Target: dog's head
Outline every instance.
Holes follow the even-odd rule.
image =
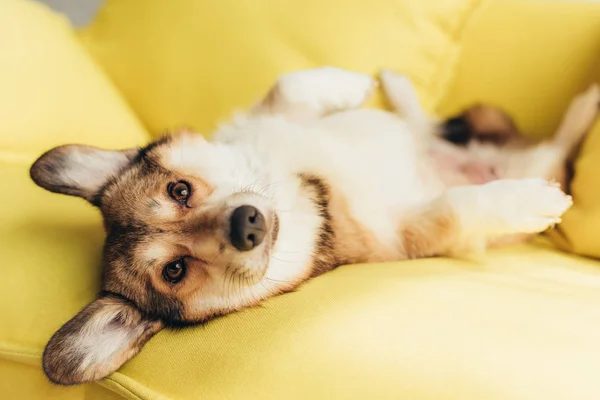
[[[164,138],[141,149],[110,151],[87,146],[69,145],[56,148],[42,155],[31,168],[32,179],[40,186],[54,192],[83,197],[102,211],[106,233],[103,288],[101,295],[55,333],[45,349],[43,363],[46,374],[56,383],[75,384],[102,378],[112,372],[138,352],[145,342],[164,326],[177,326],[198,322],[251,304],[255,296],[238,292],[260,282],[269,267],[272,252],[278,237],[279,225],[272,199],[248,185],[249,177],[260,174],[253,165],[239,165],[240,161],[228,146],[208,142],[200,135],[184,133]],[[237,294],[231,292],[233,283],[239,286]]]

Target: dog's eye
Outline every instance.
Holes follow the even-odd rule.
[[[191,190],[190,186],[187,182],[183,181],[176,181],[178,182],[173,182],[169,184],[167,189],[170,197],[175,200],[183,204],[185,204],[189,198],[191,194]]]
[[[167,282],[172,283],[176,283],[180,281],[185,275],[186,271],[186,264],[184,258],[177,260],[166,265],[163,269],[163,277]]]

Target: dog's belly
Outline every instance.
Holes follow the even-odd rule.
[[[446,187],[476,184],[483,184],[500,178],[499,172],[501,169],[496,161],[495,163],[493,157],[486,160],[477,158],[465,148],[458,147],[441,141],[435,143],[429,148],[427,153],[440,179]]]
[[[429,201],[441,193],[443,187],[425,153],[425,147],[407,128],[404,122],[393,114],[380,111],[363,109],[339,113],[318,121],[316,125],[319,137],[315,137],[315,143],[324,157],[316,172],[331,183],[334,189],[347,199],[348,209],[353,219],[375,234],[384,246],[395,246],[400,218],[413,208]]]

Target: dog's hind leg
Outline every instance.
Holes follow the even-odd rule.
[[[263,99],[256,104],[251,110],[251,114],[266,115],[281,115],[298,122],[306,122],[337,112],[349,109],[359,108],[365,102],[376,86],[376,82],[371,76],[332,67],[315,68],[288,73],[281,76]]]
[[[566,189],[571,173],[567,167],[572,164],[572,160],[597,117],[600,106],[600,86],[595,84],[572,100],[553,138],[510,155],[508,159],[505,177],[510,178],[522,178],[537,177],[560,182]]]
[[[580,145],[583,139],[592,126],[597,116],[600,109],[600,86],[597,84],[593,84],[584,92],[575,97],[570,104],[552,140],[553,144],[562,147],[568,156]]]
[[[491,244],[518,235],[526,235],[541,232],[560,221],[560,216],[572,205],[572,200],[556,185],[542,179],[523,179],[521,180],[498,180],[483,185],[463,186],[451,188],[427,205],[411,213],[409,218],[402,222],[398,234],[400,241],[400,248],[407,258],[416,258],[447,255],[454,256],[481,251]]]

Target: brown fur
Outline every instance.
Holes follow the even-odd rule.
[[[440,201],[427,206],[421,210],[416,210],[407,220],[400,224],[401,227],[398,233],[405,256],[410,259],[442,255],[448,253],[451,249],[452,244],[458,243],[457,237],[460,233],[460,227],[456,217],[448,205]]]
[[[502,145],[511,142],[518,142],[525,139],[519,132],[515,123],[509,115],[503,110],[497,107],[479,104],[471,107],[464,112],[463,117],[472,131],[474,138],[483,141],[487,141],[498,145]]]
[[[320,275],[340,265],[354,263],[378,262],[398,258],[399,254],[396,249],[388,248],[368,229],[352,218],[346,199],[327,182],[323,179],[313,174],[302,174],[300,177],[305,188],[310,191],[310,195],[318,210],[323,220],[311,268],[313,277]]]

